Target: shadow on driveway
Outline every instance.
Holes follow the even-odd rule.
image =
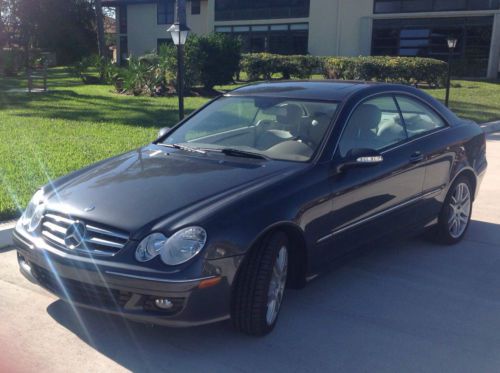
[[[278,324],[273,333],[265,338],[251,338],[234,332],[229,322],[188,329],[175,329],[130,323],[118,317],[78,309],[78,318],[67,303],[56,301],[47,308],[51,317],[101,353],[132,371],[170,370],[207,371],[333,371],[337,369],[348,371],[496,371],[500,365],[500,249],[500,225],[473,221],[465,241],[455,246],[438,246],[419,239],[386,243],[377,243],[363,249],[336,265],[301,291],[287,291]]]

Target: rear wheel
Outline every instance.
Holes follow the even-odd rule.
[[[267,334],[273,329],[276,324],[281,306],[287,280],[289,259],[289,242],[287,236],[281,232],[276,232],[266,237],[259,246],[254,248],[248,255],[239,273],[235,286],[232,302],[232,319],[234,327],[238,330],[246,334],[260,336]]]
[[[455,244],[462,240],[466,232],[470,222],[472,210],[472,190],[470,182],[468,178],[462,176],[456,180],[450,189],[446,198],[439,217],[439,221],[436,228],[437,238],[441,243],[450,244]]]

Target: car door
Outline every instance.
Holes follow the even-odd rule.
[[[330,257],[337,257],[352,248],[387,233],[391,233],[414,223],[416,215],[414,208],[416,199],[421,195],[426,170],[421,164],[420,154],[407,137],[406,129],[396,102],[392,95],[380,95],[362,102],[354,109],[343,130],[333,160],[334,166],[342,163],[353,148],[367,148],[377,150],[384,158],[382,163],[364,168],[349,168],[337,173],[332,180],[332,217],[333,225],[329,233],[317,242],[324,245],[324,252]]]
[[[423,186],[423,197],[419,206],[417,218],[420,222],[437,217],[442,205],[435,198],[448,184],[455,153],[451,150],[447,141],[443,141],[444,133],[449,127],[445,120],[431,107],[427,103],[415,97],[401,94],[395,96],[400,109],[407,130],[409,141],[412,141],[414,148],[418,150],[423,158],[423,165],[426,171]]]

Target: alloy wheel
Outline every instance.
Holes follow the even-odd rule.
[[[469,187],[466,183],[459,183],[456,187],[450,200],[449,205],[450,211],[448,221],[448,228],[450,235],[454,238],[459,238],[464,232],[466,230],[471,212],[471,197]]]
[[[282,246],[278,252],[274,266],[269,286],[266,319],[267,324],[272,325],[275,321],[279,312],[286,284],[288,267],[288,251],[286,246]]]

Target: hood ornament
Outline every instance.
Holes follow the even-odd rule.
[[[77,221],[71,225],[67,229],[66,234],[64,238],[64,242],[68,249],[73,250],[81,246],[85,242],[87,232],[85,224],[79,221]]]
[[[86,207],[84,210],[84,212],[90,212],[94,210],[95,210],[95,206],[88,206],[90,207]]]

